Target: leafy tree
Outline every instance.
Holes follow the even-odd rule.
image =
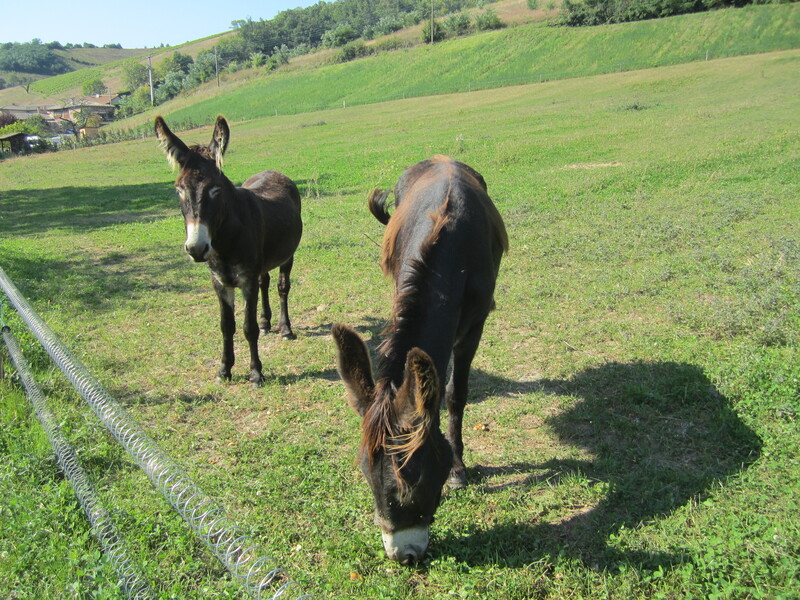
[[[16,120],[4,126],[0,127],[0,133],[15,133],[19,132],[31,135],[38,135],[42,137],[46,137],[50,135],[50,128],[45,119],[40,115],[34,115],[24,120]]]
[[[0,128],[2,128],[12,124],[19,120],[12,113],[5,111],[0,111]]]
[[[224,38],[216,45],[217,57],[220,67],[223,67],[232,62],[246,62],[252,52],[245,40],[238,36],[233,36]]]
[[[216,74],[216,60],[213,52],[207,50],[200,53],[194,63],[190,66],[187,74],[184,80],[184,89],[188,90],[196,87],[214,78]]]
[[[397,14],[382,16],[372,29],[374,36],[381,36],[390,34],[403,28],[405,25],[403,18]]]
[[[129,91],[134,91],[147,84],[149,80],[148,69],[146,66],[135,59],[129,59],[122,64],[122,76],[123,84]]]
[[[188,73],[190,66],[193,64],[194,60],[190,55],[183,54],[179,51],[175,51],[160,62],[155,70],[157,74],[157,78],[161,80],[165,79],[168,73],[175,72],[184,74]]]
[[[162,83],[154,90],[154,99],[157,104],[163,103],[178,95],[184,88],[184,74],[177,71],[171,71],[165,75]]]
[[[107,93],[108,89],[102,79],[98,77],[92,80],[85,82],[82,87],[82,91],[85,96],[98,95]]]
[[[359,37],[354,28],[349,23],[344,23],[330,30],[326,31],[321,40],[324,46],[330,48],[341,47]]]
[[[118,118],[125,118],[145,111],[151,106],[148,86],[141,86],[133,93],[128,96],[122,101],[117,110],[117,114]]]

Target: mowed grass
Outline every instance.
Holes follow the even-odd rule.
[[[168,166],[154,139],[6,161],[0,164],[0,264],[48,323],[173,457],[316,598],[796,598],[800,541],[797,413],[800,408],[800,242],[799,237],[800,51],[794,50],[687,65],[233,123],[225,173],[238,183],[260,168],[279,169],[296,180],[304,197],[305,236],[296,257],[290,309],[298,340],[283,343],[275,333],[260,340],[267,384],[255,390],[246,383],[246,344],[238,332],[233,383],[213,382],[220,346],[217,309],[205,266],[192,264],[182,251],[183,228]],[[346,405],[328,332],[333,321],[354,325],[374,348],[391,307],[391,286],[377,267],[382,229],[365,208],[369,189],[392,186],[405,166],[440,151],[480,170],[508,227],[512,251],[503,261],[496,298],[474,366],[464,428],[469,488],[444,495],[424,565],[407,569],[386,561],[372,516],[372,497],[356,465],[359,420]],[[4,528],[0,538],[0,594],[8,598],[121,597],[55,467],[21,394],[6,379],[0,413],[0,479]],[[235,587],[52,368],[12,311],[5,309],[47,394],[162,598],[241,597]],[[210,129],[181,134],[189,142],[208,141]]]

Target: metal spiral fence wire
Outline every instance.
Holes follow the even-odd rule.
[[[33,376],[16,339],[8,327],[2,327],[2,337],[8,349],[9,354],[36,414],[46,433],[54,450],[58,464],[69,480],[88,519],[94,535],[109,558],[124,592],[131,600],[147,600],[155,598],[153,591],[130,554],[110,514],[103,505],[95,489],[81,465],[74,449],[63,435],[53,414],[48,407],[46,400]]]
[[[283,598],[308,599],[297,583],[289,580],[285,571],[225,513],[223,509],[191,480],[181,467],[170,458],[141,428],[125,410],[102,387],[79,360],[74,357],[36,313],[0,267],[0,287],[25,323],[55,363],[110,432],[131,456],[155,486],[249,595],[256,600]]]

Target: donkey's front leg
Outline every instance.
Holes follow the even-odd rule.
[[[258,297],[259,291],[258,278],[256,277],[246,285],[242,287],[245,303],[244,333],[250,349],[250,382],[255,385],[259,385],[263,383],[264,379],[262,372],[262,364],[259,358],[258,351],[259,325],[257,316],[258,314]]]
[[[453,350],[453,367],[451,377],[446,387],[445,402],[449,415],[447,437],[453,451],[453,463],[447,484],[452,489],[462,488],[467,485],[466,471],[463,461],[462,423],[464,411],[468,396],[468,381],[471,364],[480,341],[483,327],[483,322],[472,328],[467,335],[456,343]]]
[[[220,323],[223,339],[223,347],[220,365],[217,377],[218,381],[231,380],[231,369],[235,361],[234,354],[234,345],[233,340],[236,328],[235,322],[234,305],[234,288],[224,286],[215,279],[217,278],[212,278],[213,282],[213,286],[218,298],[220,310]]]

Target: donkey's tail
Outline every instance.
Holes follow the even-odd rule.
[[[376,219],[384,225],[388,224],[390,217],[386,205],[390,190],[382,190],[377,188],[372,191],[368,200],[368,204],[370,211]]]

